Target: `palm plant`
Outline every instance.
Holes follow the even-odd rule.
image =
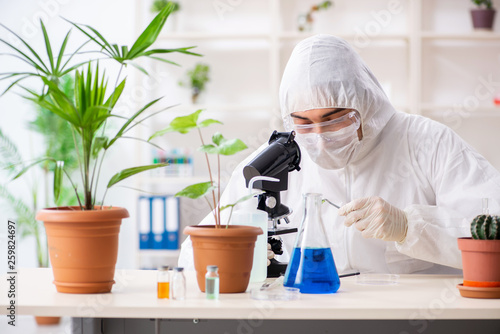
[[[11,210],[15,216],[21,239],[31,235],[35,238],[37,263],[39,267],[48,267],[47,247],[44,238],[44,232],[40,225],[35,219],[36,212],[39,210],[38,189],[39,182],[25,180],[29,190],[30,197],[14,195],[10,190],[8,184],[0,185],[0,199],[7,204],[7,210]],[[29,123],[29,128],[43,135],[44,155],[53,157],[58,160],[65,162],[65,166],[70,174],[77,168],[77,164],[71,139],[72,135],[69,125],[48,110],[39,107],[34,120]],[[18,147],[7,135],[0,130],[0,155],[2,166],[11,176],[18,173],[23,160]],[[51,206],[48,185],[49,176],[54,172],[54,164],[49,161],[39,165],[43,171],[45,190],[45,207]],[[63,184],[61,188],[61,195],[56,205],[64,198],[67,205],[77,205],[77,200],[71,189]],[[73,96],[72,78],[68,76],[61,79],[62,89],[69,96]]]
[[[87,40],[72,52],[68,54],[66,50],[71,30],[66,35],[58,52],[54,52],[44,23],[40,21],[45,46],[46,60],[41,57],[26,41],[5,26],[1,25],[19,39],[26,50],[21,50],[5,40],[0,39],[11,51],[10,55],[19,59],[30,66],[30,70],[1,73],[0,80],[15,79],[3,93],[14,87],[19,87],[26,93],[24,97],[56,115],[70,126],[81,179],[81,188],[73,181],[63,161],[51,156],[35,160],[26,165],[15,175],[14,180],[36,165],[50,161],[54,164],[54,197],[57,202],[61,193],[63,174],[67,176],[76,194],[79,205],[82,210],[94,210],[97,204],[97,196],[100,172],[106,153],[115,142],[123,138],[140,139],[126,136],[129,131],[150,117],[169,108],[164,108],[147,116],[143,116],[144,112],[157,103],[161,99],[156,99],[146,104],[131,116],[127,117],[112,112],[124,89],[127,78],[121,79],[121,72],[129,63],[147,75],[147,71],[136,62],[137,58],[145,57],[177,65],[176,63],[157,56],[162,54],[175,53],[200,56],[190,51],[193,47],[170,49],[155,49],[151,47],[156,40],[169,15],[175,9],[172,3],[161,10],[137,39],[131,47],[109,43],[106,38],[93,27],[68,21],[71,25],[86,36]],[[84,53],[96,53],[119,64],[118,74],[114,85],[110,90],[107,78],[97,59],[75,62],[76,56]],[[128,168],[114,174],[107,184],[101,202],[101,209],[108,189],[119,182],[133,175],[149,170],[167,166],[166,162]],[[74,99],[62,90],[61,77],[73,72],[75,77],[74,92]],[[111,118],[121,118],[125,121],[114,135],[109,138],[106,134],[106,125]],[[21,84],[26,78],[36,78],[42,86],[40,93]],[[98,50],[83,50],[88,45],[98,45]]]

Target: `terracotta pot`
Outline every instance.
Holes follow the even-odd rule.
[[[471,12],[472,21],[474,29],[479,30],[492,30],[493,25],[496,12],[494,9],[472,9]]]
[[[223,227],[219,228],[213,226],[206,226],[199,225],[195,226],[189,226],[184,229],[184,234],[190,235],[192,243],[198,285],[201,291],[205,293],[205,281],[206,267],[209,265],[217,265],[219,269],[220,293],[236,293],[245,292],[248,286],[250,274],[252,268],[254,248],[257,236],[263,233],[262,229],[257,227],[237,225],[231,225],[227,228]]]
[[[100,211],[100,206],[96,206],[96,210],[88,211],[83,211],[78,207],[65,207],[42,209],[35,218],[43,221],[46,230],[49,254],[54,276],[54,283],[58,292],[71,293],[106,293],[111,291],[118,251],[118,237],[122,218],[130,217],[127,209],[116,207],[104,207]]]
[[[458,238],[458,246],[462,253],[463,273],[464,279],[463,286],[480,287],[500,287],[500,240],[477,240],[470,238]]]
[[[53,317],[39,316],[35,316],[35,320],[38,325],[55,325],[59,324],[61,318],[59,317]]]

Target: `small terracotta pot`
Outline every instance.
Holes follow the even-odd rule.
[[[55,325],[59,324],[61,318],[59,317],[53,317],[39,316],[35,316],[35,320],[38,325]]]
[[[463,286],[480,287],[500,287],[500,240],[477,240],[470,238],[458,238],[458,246],[462,253],[463,273],[464,279]]]
[[[184,234],[190,235],[192,243],[198,285],[201,291],[205,293],[205,277],[207,265],[218,265],[219,271],[220,293],[236,293],[245,292],[248,286],[251,271],[253,263],[253,256],[255,243],[258,235],[263,234],[262,229],[258,227],[235,225],[231,225],[227,228],[224,226],[216,228],[212,225],[198,225],[196,226],[189,226],[184,229]]]
[[[118,251],[118,237],[122,218],[130,217],[127,209],[116,207],[104,207],[101,211],[100,206],[96,206],[94,210],[83,211],[78,207],[65,207],[42,209],[35,218],[43,221],[46,230],[49,254],[54,276],[54,283],[58,292],[71,293],[105,293],[110,292],[114,281],[114,274]]]
[[[479,30],[492,30],[493,25],[496,12],[494,9],[471,9],[471,14],[473,26],[474,29]]]

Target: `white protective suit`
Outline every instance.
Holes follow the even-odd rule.
[[[408,224],[406,239],[402,243],[363,238],[355,226],[347,227],[343,223],[345,218],[338,216],[336,208],[323,204],[323,218],[338,271],[342,273],[356,268],[362,272],[405,273],[458,273],[462,265],[457,243],[457,237],[470,236],[470,220],[481,212],[481,198],[490,197],[490,213],[500,213],[500,173],[448,127],[426,118],[395,111],[377,80],[359,56],[345,41],[329,35],[317,35],[304,40],[295,47],[283,75],[280,90],[280,103],[286,130],[292,130],[288,115],[294,112],[323,108],[351,108],[360,112],[363,137],[346,168],[335,170],[322,168],[311,161],[306,151],[302,149],[301,171],[289,173],[289,190],[282,193],[282,202],[294,210],[290,225],[299,227],[302,214],[302,194],[308,192],[321,193],[332,202],[344,204],[359,198],[378,196],[406,213]],[[237,166],[222,197],[222,203],[231,203],[248,193],[242,172],[243,168],[266,144]],[[179,262],[181,266],[191,267],[193,262],[190,239],[183,243]],[[278,260],[287,261],[293,247],[296,234],[283,235],[285,254]],[[211,213],[201,224],[213,224]]]

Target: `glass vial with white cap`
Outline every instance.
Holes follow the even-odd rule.
[[[174,269],[174,273],[172,278],[171,287],[171,298],[175,300],[184,300],[186,297],[186,282],[185,277],[183,272],[184,268],[180,267],[175,267]]]
[[[218,267],[215,265],[211,265],[207,266],[207,272],[205,276],[205,286],[206,298],[208,299],[215,300],[219,298],[219,282]]]

